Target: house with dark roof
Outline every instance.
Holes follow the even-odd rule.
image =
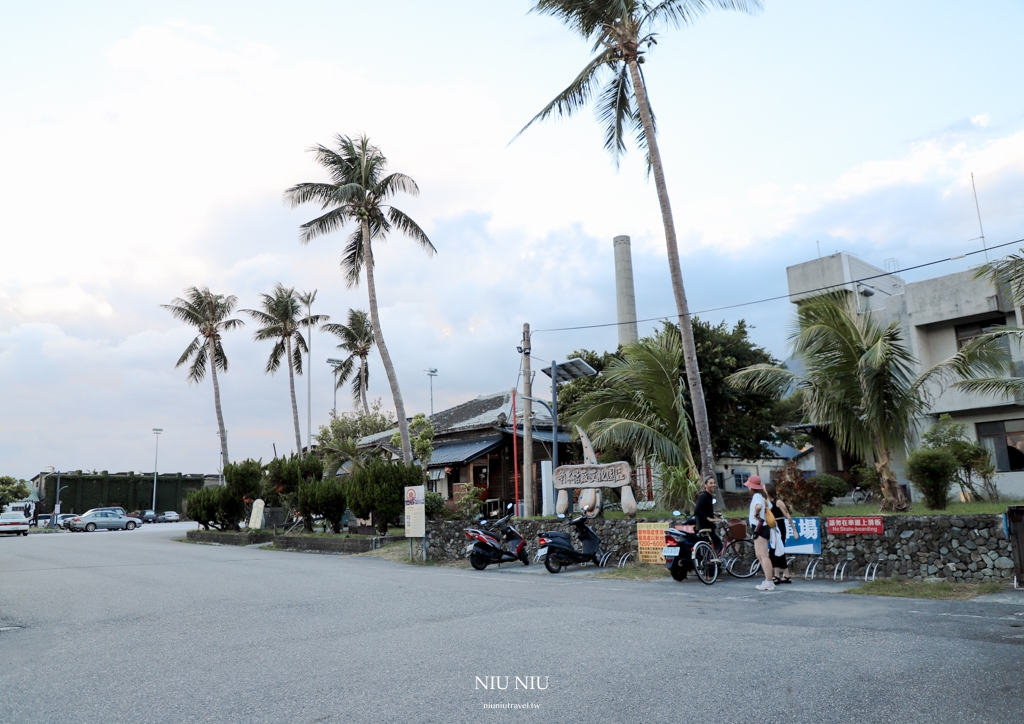
[[[717,458],[715,469],[719,487],[724,491],[733,492],[744,492],[743,485],[751,475],[757,475],[764,481],[772,480],[779,475],[790,461],[795,462],[798,469],[802,470],[806,477],[812,477],[816,472],[814,446],[806,446],[802,449],[798,449],[788,444],[777,445],[767,444],[768,454],[758,459],[743,459],[725,456]]]
[[[521,400],[513,420],[511,390],[482,396],[428,416],[435,430],[432,456],[427,465],[429,481],[427,489],[440,493],[449,507],[453,507],[456,494],[465,486],[470,484],[486,489],[487,513],[495,512],[516,499],[515,468],[522,470],[523,450],[523,416]],[[554,439],[551,418],[544,409],[533,409],[532,425],[535,496],[538,511],[542,497],[542,463],[552,459],[551,448]],[[395,428],[360,439],[359,449],[382,449],[399,458],[402,451],[391,444]],[[559,455],[562,460],[567,459],[570,437],[563,429],[558,432]],[[520,488],[519,499],[524,494]]]

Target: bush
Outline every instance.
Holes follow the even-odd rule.
[[[834,499],[843,497],[849,493],[849,487],[846,481],[838,477],[822,473],[815,476],[809,481],[818,485],[822,504],[824,506],[830,505]]]
[[[702,482],[698,471],[687,466],[665,466],[662,471],[662,482],[660,494],[660,503],[662,508],[666,510],[674,510],[689,511],[695,505],[695,500],[701,489]]]
[[[348,506],[357,517],[366,518],[373,514],[378,531],[383,535],[387,532],[389,521],[398,518],[404,510],[404,487],[421,485],[423,481],[423,473],[419,467],[375,458],[355,468],[342,485]]]
[[[230,489],[226,487],[204,487],[189,493],[186,504],[186,513],[189,518],[199,523],[203,528],[208,530],[213,527],[219,530],[237,530],[245,511],[242,500]]]
[[[304,482],[319,481],[323,476],[323,462],[315,456],[300,458],[293,454],[287,458],[274,458],[266,467],[266,475],[263,486],[263,499],[268,507],[284,507],[302,512],[298,497],[299,486]],[[311,526],[306,527],[311,531]]]
[[[248,498],[254,500],[261,496],[264,470],[261,460],[248,459],[239,463],[227,463],[224,467],[223,473],[226,487],[232,491],[241,500]]]
[[[465,484],[455,497],[455,506],[457,514],[464,519],[474,519],[480,512],[483,501],[482,495],[486,492],[484,489],[476,487],[473,483]]]
[[[437,492],[429,491],[425,493],[425,513],[428,518],[435,519],[443,517],[446,508],[444,502],[444,498]]]
[[[954,477],[960,465],[956,457],[946,449],[937,449],[919,448],[908,456],[905,463],[905,471],[915,488],[924,496],[927,506],[934,510],[942,510],[946,509]]]
[[[812,481],[804,478],[803,471],[799,470],[794,463],[790,461],[777,483],[777,493],[793,509],[800,512],[806,516],[818,516],[821,512],[822,506],[821,487]]]
[[[345,493],[342,483],[336,479],[304,481],[298,486],[298,508],[307,523],[305,529],[312,531],[312,526],[311,522],[314,515],[322,516],[333,532],[341,533],[341,521],[347,507]]]

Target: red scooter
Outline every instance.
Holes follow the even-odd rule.
[[[471,541],[464,551],[469,554],[471,566],[477,570],[483,570],[492,563],[519,561],[524,565],[529,564],[526,542],[522,536],[510,523],[513,514],[509,512],[506,516],[488,524],[482,519],[479,528],[469,528],[464,531],[467,540]],[[506,509],[511,510],[513,506],[510,502]],[[507,544],[502,545],[502,537]]]

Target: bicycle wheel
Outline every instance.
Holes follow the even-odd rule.
[[[694,546],[692,554],[694,568],[697,576],[704,584],[709,585],[713,584],[717,579],[719,573],[717,560],[711,545],[704,541],[700,541]]]
[[[732,576],[739,578],[750,578],[760,570],[760,564],[756,556],[754,545],[752,541],[745,539],[730,542],[723,553],[724,567]]]

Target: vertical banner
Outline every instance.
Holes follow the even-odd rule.
[[[419,538],[425,538],[425,486],[420,486],[405,487],[405,537],[410,538],[414,537]]]
[[[788,520],[784,520],[786,528],[785,550],[786,554],[800,554],[821,555],[820,519],[816,518],[804,517],[793,518],[799,537],[794,536],[794,531]]]

